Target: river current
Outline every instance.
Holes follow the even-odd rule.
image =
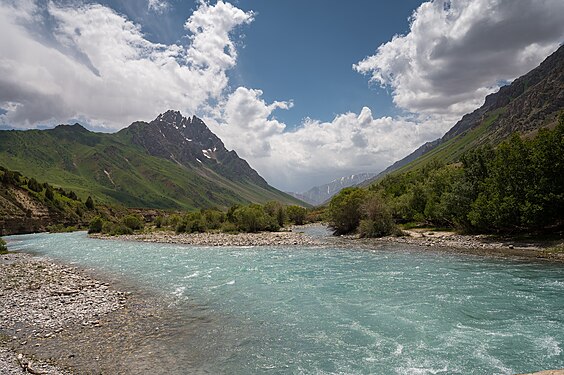
[[[187,341],[180,337],[168,337],[167,344],[181,362],[183,351],[189,352],[199,345],[199,351],[207,354],[205,372],[232,374],[284,374],[288,373],[317,374],[510,374],[564,367],[564,268],[561,264],[489,258],[424,250],[396,244],[385,245],[373,250],[345,249],[326,247],[297,248],[271,247],[198,247],[182,245],[138,243],[89,239],[84,232],[65,234],[39,234],[8,237],[10,250],[29,252],[105,272],[168,297],[189,314],[195,305],[209,317],[201,332],[215,332]]]

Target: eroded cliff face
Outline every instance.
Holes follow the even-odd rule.
[[[78,221],[65,218],[64,214],[53,208],[49,207],[34,197],[25,189],[10,185],[0,184],[0,235],[22,234],[46,231],[48,226],[56,224],[71,225],[76,225]]]

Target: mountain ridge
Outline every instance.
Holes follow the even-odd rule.
[[[315,205],[319,205],[324,203],[344,188],[360,184],[362,182],[375,176],[375,173],[360,173],[338,178],[331,181],[325,184],[313,187],[307,191],[302,193],[288,193],[293,196],[310,204]]]
[[[470,113],[466,114],[448,131],[439,139],[426,143],[402,159],[398,160],[375,177],[360,184],[365,187],[379,180],[390,173],[419,167],[432,159],[448,162],[454,162],[465,152],[475,147],[487,144],[495,145],[516,132],[526,135],[535,132],[543,126],[553,126],[557,123],[558,113],[564,109],[564,45],[562,45],[538,66],[527,73],[514,80],[511,84],[501,87],[498,92],[487,95],[482,106]]]
[[[296,199],[268,185],[263,178],[233,151],[227,150],[221,140],[197,117],[185,118],[180,112],[169,110],[150,122],[138,121],[116,133],[101,133],[91,132],[79,124],[58,126],[47,130],[14,130],[0,131],[0,165],[77,192],[80,196],[92,195],[103,203],[120,203],[130,207],[138,207],[180,209],[191,209],[213,207],[226,207],[239,203],[263,203],[269,200],[276,200],[290,204],[304,204]]]

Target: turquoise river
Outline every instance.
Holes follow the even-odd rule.
[[[564,266],[556,263],[499,259],[431,251],[400,245],[386,245],[370,250],[334,248],[330,246],[305,248],[263,247],[208,247],[95,240],[80,232],[68,234],[39,234],[8,237],[10,249],[41,255],[113,275],[176,301],[189,314],[196,307],[210,318],[203,321],[199,338],[168,337],[168,345],[181,362],[184,354],[197,349],[205,356],[206,373],[247,374],[510,374],[564,367]],[[190,364],[182,367],[189,372]]]

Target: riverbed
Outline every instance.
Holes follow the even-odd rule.
[[[139,301],[157,301],[157,317],[145,316],[147,337],[133,335],[130,344],[152,342],[145,351],[126,346],[112,361],[121,361],[125,374],[132,362],[153,373],[215,373],[238,374],[258,373],[443,374],[512,374],[564,367],[564,267],[559,263],[499,259],[432,251],[404,244],[383,243],[372,250],[325,246],[259,246],[217,247],[96,240],[88,238],[85,233],[18,235],[8,239],[10,249],[49,257],[60,262],[99,273],[123,286],[134,285],[137,291],[129,298]],[[156,328],[166,330],[166,334],[155,334]],[[119,307],[110,316],[128,309]],[[35,355],[42,355],[42,350],[34,348]]]

